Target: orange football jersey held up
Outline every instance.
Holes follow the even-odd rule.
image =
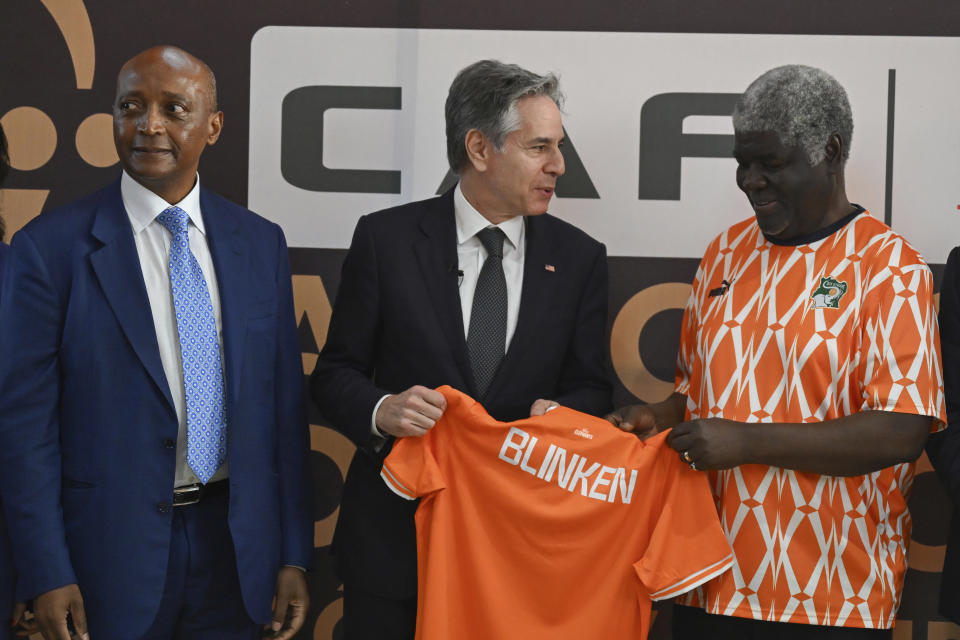
[[[497,640],[524,639],[579,640],[590,638],[644,640],[650,624],[651,601],[678,595],[726,571],[733,561],[730,546],[720,526],[705,473],[691,471],[665,443],[665,432],[643,442],[600,419],[561,407],[541,416],[509,423],[496,422],[476,401],[449,387],[440,387],[448,403],[442,419],[424,436],[399,439],[383,465],[382,476],[390,488],[406,499],[423,498],[416,512],[419,587],[416,640]]]
[[[921,257],[904,239],[863,210],[825,237],[794,245],[776,244],[765,238],[753,218],[734,225],[712,242],[701,262],[683,320],[676,390],[688,396],[688,418],[723,418],[739,422],[818,423],[865,411],[890,411],[930,416],[933,430],[946,421],[932,277]],[[915,466],[908,462],[857,477],[833,477],[756,464],[710,473],[719,514],[737,558],[733,569],[685,597],[685,603],[704,607],[709,613],[791,623],[873,628],[892,628],[905,576],[910,519],[907,503]]]

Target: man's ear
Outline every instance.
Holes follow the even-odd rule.
[[[832,134],[826,143],[824,160],[831,169],[841,169],[843,165],[843,157],[845,144],[839,134]]]
[[[490,156],[495,151],[490,141],[483,133],[476,129],[472,129],[467,132],[464,142],[466,152],[468,160],[475,170],[479,172],[484,172],[487,168]]]
[[[208,133],[207,144],[212,145],[217,141],[221,132],[223,124],[223,111],[217,111],[217,112],[210,114],[208,124],[209,129]]]

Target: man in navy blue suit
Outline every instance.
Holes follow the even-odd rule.
[[[292,638],[304,621],[308,598],[303,572],[312,549],[307,468],[308,437],[302,402],[302,366],[298,348],[286,243],[279,227],[199,186],[198,163],[204,149],[218,140],[224,116],[216,107],[215,76],[206,64],[176,47],[157,47],[138,54],[121,68],[114,107],[114,138],[124,172],[119,181],[77,202],[39,216],[16,235],[11,247],[0,310],[0,482],[18,572],[18,595],[32,599],[41,632],[46,640],[93,637],[97,640],[144,638],[236,639],[258,637],[263,624],[278,638]]]
[[[12,610],[15,577],[3,513],[2,502],[0,500],[0,640],[7,640],[10,636],[10,628],[20,620],[20,609]],[[9,161],[7,149],[7,141],[2,126],[0,126],[0,184],[1,186],[9,170]],[[2,242],[5,230],[5,226],[2,218],[0,218],[0,281],[1,283],[8,246]],[[3,624],[9,620],[11,624]]]

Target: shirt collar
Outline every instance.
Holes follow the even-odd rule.
[[[124,206],[130,219],[135,235],[151,224],[157,216],[172,205],[162,198],[137,182],[124,170],[121,179],[121,195]],[[195,185],[187,195],[179,202],[174,204],[185,211],[193,224],[200,232],[206,234],[200,207],[199,190],[200,180],[197,174]]]
[[[468,202],[463,194],[459,182],[454,190],[454,208],[457,232],[457,242],[461,245],[473,237],[480,231],[491,226],[495,226],[503,231],[507,239],[515,249],[520,247],[524,232],[524,216],[519,215],[497,225],[493,225]]]

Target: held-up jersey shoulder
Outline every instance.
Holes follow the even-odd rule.
[[[504,424],[489,417],[481,405],[450,387],[440,387],[448,402],[444,415],[426,436],[399,439],[383,465],[382,478],[397,494],[409,499],[422,498],[416,514],[419,581],[417,640],[443,638],[463,640],[499,638],[645,639],[650,620],[651,600],[673,597],[727,570],[733,560],[730,547],[719,525],[706,477],[689,469],[665,443],[665,433],[643,442],[600,419],[562,407],[537,417]]]
[[[711,244],[702,260],[683,319],[676,390],[688,396],[688,418],[718,417],[743,422],[820,422],[872,409],[931,416],[934,430],[946,421],[932,275],[917,251],[884,224],[864,211],[828,236],[797,246],[774,244],[763,236],[753,218],[732,226]],[[736,556],[735,568],[684,600],[712,613],[797,623],[889,629],[893,624],[905,573],[910,524],[906,501],[915,471],[911,462],[853,478],[832,477],[752,464],[710,474],[719,514]]]

